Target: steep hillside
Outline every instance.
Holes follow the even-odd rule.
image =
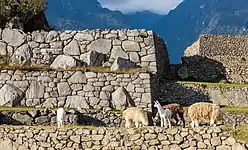
[[[59,2],[54,0],[49,0],[48,3],[48,8],[46,12],[47,17],[49,22],[52,26],[53,27],[59,30],[70,29],[72,30],[77,29],[81,29],[86,28],[90,29],[99,28],[130,28],[130,26],[127,22],[125,17],[121,12],[117,11],[111,11],[107,9],[103,8],[97,0],[60,0]]]
[[[91,29],[96,28],[145,28],[154,30],[157,34],[162,36],[166,42],[168,47],[171,63],[180,63],[180,59],[184,52],[185,48],[193,43],[197,39],[200,34],[212,33],[213,34],[247,34],[248,22],[248,1],[246,0],[222,0],[185,0],[167,15],[159,15],[146,11],[139,12],[132,14],[123,14],[118,11],[111,11],[102,7],[96,0],[61,0],[59,3],[54,0],[49,0],[48,9],[46,13],[49,23],[58,30],[71,29],[80,29],[87,28]]]
[[[247,16],[248,14],[248,0],[239,0],[238,2],[234,0],[207,0],[209,1],[201,0],[185,0],[175,9],[171,11],[168,15],[163,17],[153,28],[164,37],[168,44],[169,51],[170,55],[170,59],[172,63],[178,63],[178,62],[183,54],[185,48],[193,43],[197,39],[200,34],[209,34],[207,33],[216,34],[247,34],[248,20]]]

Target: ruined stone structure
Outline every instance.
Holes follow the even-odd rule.
[[[154,84],[157,76],[162,76],[168,72],[169,59],[166,47],[162,39],[155,35],[152,31],[138,30],[98,30],[66,31],[62,32],[52,31],[48,32],[42,31],[35,31],[31,33],[25,33],[17,29],[6,29],[0,29],[0,54],[2,57],[2,65],[33,67],[39,67],[48,66],[55,71],[46,71],[47,70],[35,71],[2,70],[0,74],[0,93],[7,93],[8,97],[2,98],[0,105],[9,106],[31,106],[51,108],[56,107],[62,107],[102,109],[124,109],[129,101],[134,101],[135,106],[151,109],[152,98],[156,98],[153,86],[157,86]],[[80,66],[99,67],[109,67],[112,73],[107,73],[88,72],[87,70],[75,71],[69,68],[82,67]],[[128,69],[140,68],[145,72],[134,71],[134,73],[118,74],[113,71]],[[11,93],[8,94],[7,90],[11,90],[16,95],[11,97]],[[56,69],[63,69],[66,71],[56,71]]]
[[[187,68],[188,76],[193,77],[197,80],[208,81],[217,81],[221,79],[225,79],[232,83],[247,83],[248,79],[247,65],[248,61],[248,36],[238,36],[216,35],[201,35],[197,41],[193,45],[189,47],[185,50],[185,55],[182,62]]]
[[[80,66],[82,65],[111,67],[115,70],[120,68],[125,69],[140,67],[147,69],[153,73],[165,73],[169,63],[168,53],[162,39],[155,35],[152,31],[138,30],[94,30],[72,31],[66,31],[62,32],[52,31],[48,32],[42,31],[35,31],[31,33],[25,33],[20,30],[4,28],[6,29],[0,29],[0,52],[1,56],[8,56],[9,58],[8,63],[38,65],[36,64],[50,65],[54,68],[60,68]],[[62,66],[58,66],[59,62],[64,64]]]

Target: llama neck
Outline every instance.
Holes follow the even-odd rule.
[[[161,106],[159,105],[158,104],[157,108],[160,115],[162,114],[163,110]]]

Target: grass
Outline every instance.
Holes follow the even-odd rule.
[[[248,143],[248,126],[238,126],[235,130],[231,128],[233,127],[227,127],[223,128],[223,130],[228,132],[230,136],[231,136],[237,140],[240,140],[246,142],[244,143]]]
[[[57,129],[57,126],[55,125],[44,126],[42,125],[29,126],[25,125],[21,126],[23,125],[0,125],[0,128],[13,128],[17,129],[22,128],[26,128],[41,129]],[[65,125],[64,129],[87,129],[91,130],[103,128],[106,128],[115,130],[117,128],[113,127],[108,127],[96,126],[78,125]]]
[[[125,69],[114,71],[112,71],[109,67],[93,66],[87,66],[73,67],[69,67],[65,69],[54,69],[49,66],[45,65],[27,66],[16,66],[4,65],[0,65],[0,70],[13,70],[30,71],[60,71],[58,72],[65,71],[78,71],[91,72],[104,73],[108,73],[127,74],[144,73],[151,73],[151,71],[147,68],[139,68],[129,69]]]
[[[174,83],[183,84],[187,85],[187,84],[191,85],[189,84],[204,86],[202,87],[214,86],[222,88],[237,87],[248,87],[248,84],[240,84],[234,83],[230,84],[226,83],[217,83],[207,82],[203,82],[187,81],[167,81],[171,83],[173,82]]]
[[[248,107],[224,107],[222,108],[224,112],[239,113],[248,113]],[[186,111],[188,109],[188,105],[187,107],[183,107],[184,110]]]

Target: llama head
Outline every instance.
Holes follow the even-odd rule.
[[[161,107],[160,103],[156,100],[155,102],[154,100],[154,107],[158,107],[157,108]]]

